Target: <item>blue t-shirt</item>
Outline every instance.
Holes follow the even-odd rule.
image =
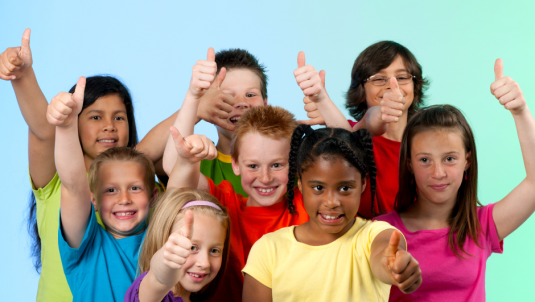
[[[62,233],[61,222],[61,214],[58,238],[59,251],[65,275],[73,296],[73,301],[123,301],[126,292],[136,278],[139,251],[146,231],[141,234],[120,239],[116,239],[101,226],[97,222],[94,209],[92,204],[90,219],[82,242],[77,249],[71,248],[66,241]]]

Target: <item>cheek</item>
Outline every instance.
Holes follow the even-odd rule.
[[[211,258],[210,261],[211,272],[213,273],[212,279],[215,278],[221,267],[222,259],[222,257],[219,257],[215,258]]]

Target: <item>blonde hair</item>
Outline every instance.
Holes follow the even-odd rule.
[[[237,161],[239,154],[239,150],[241,146],[243,137],[248,133],[255,132],[263,136],[273,139],[277,139],[286,138],[290,142],[294,130],[298,125],[293,114],[281,107],[267,105],[269,106],[257,106],[249,109],[240,117],[233,134],[231,142],[231,156]]]
[[[201,301],[210,298],[215,292],[220,281],[224,275],[228,259],[230,236],[230,219],[226,210],[215,197],[204,191],[191,188],[184,188],[178,189],[170,188],[163,195],[157,205],[150,222],[138,260],[138,266],[139,274],[150,270],[150,263],[154,254],[164,246],[172,232],[174,225],[183,218],[186,210],[190,210],[194,213],[201,213],[210,215],[218,220],[226,229],[226,236],[224,244],[222,261],[220,269],[213,281],[209,283],[207,287],[197,293],[192,293],[191,297],[192,301],[197,300]],[[212,207],[206,206],[192,206],[182,210],[182,207],[187,203],[196,200],[210,201],[220,207],[221,211]],[[179,283],[174,286],[173,293],[182,295],[183,291]]]

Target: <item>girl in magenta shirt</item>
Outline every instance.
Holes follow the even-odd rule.
[[[406,237],[408,248],[420,264],[423,282],[419,289],[408,295],[402,294],[397,287],[392,287],[389,301],[485,301],[485,274],[487,258],[494,252],[502,253],[502,240],[526,221],[535,210],[535,127],[535,123],[518,84],[508,77],[504,77],[502,60],[498,59],[495,66],[495,81],[491,86],[492,93],[507,110],[511,111],[515,122],[522,151],[527,177],[504,198],[496,203],[483,206],[479,203],[477,195],[477,160],[475,143],[471,128],[459,110],[449,105],[432,106],[419,111],[408,123],[403,135],[400,152],[399,191],[396,200],[396,211],[378,217],[377,220],[388,222],[399,229]]]

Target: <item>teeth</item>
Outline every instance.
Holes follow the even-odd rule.
[[[122,213],[117,213],[114,215],[119,216],[129,216],[134,214],[136,212],[120,212]]]
[[[189,274],[197,278],[200,278],[201,276],[202,275],[192,273]]]
[[[112,143],[116,141],[114,140],[99,140],[99,142],[110,143]]]
[[[269,188],[271,189],[259,189],[260,192],[266,193],[270,192],[274,190],[274,188]]]
[[[229,120],[233,121],[237,121],[236,122],[241,118],[239,117],[233,117]]]
[[[322,215],[325,219],[332,220],[336,219],[340,216],[335,216],[323,215],[322,213]]]

